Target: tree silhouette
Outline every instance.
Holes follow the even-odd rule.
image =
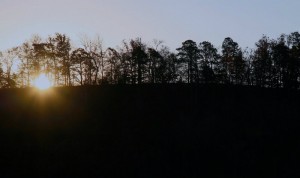
[[[146,45],[145,45],[142,43],[140,38],[138,38],[138,39],[130,41],[131,51],[131,55],[133,62],[134,67],[133,67],[137,72],[137,83],[140,84],[142,83],[143,79],[143,74],[145,70],[145,65],[147,62]],[[132,83],[133,81],[134,85],[136,80],[133,74],[133,78]]]
[[[289,68],[288,69],[289,75],[291,80],[290,85],[292,88],[298,88],[299,86],[300,68],[300,34],[297,32],[292,32],[287,38],[287,45],[290,46],[289,52],[290,56]]]
[[[65,34],[56,33],[54,39],[55,52],[56,56],[58,59],[60,66],[59,65],[61,74],[63,77],[63,81],[64,85],[68,86],[71,85],[71,81],[70,64],[70,53],[71,49],[70,40]]]
[[[74,50],[71,55],[71,70],[76,73],[75,74],[74,76],[76,81],[80,83],[81,87],[84,83],[84,62],[89,58],[90,58],[88,53],[83,49],[81,48],[77,48],[79,49]],[[78,78],[79,76],[79,80]]]
[[[220,64],[219,66],[220,61],[220,57],[217,52],[217,50],[210,42],[204,41],[199,44],[199,52],[201,60],[200,59],[200,64],[202,80],[206,83],[208,83],[215,82],[216,78],[216,75],[220,75]]]
[[[149,63],[148,72],[148,76],[150,83],[156,83],[158,78],[162,77],[161,78],[165,77],[163,75],[164,61],[162,57],[159,52],[152,48],[148,48],[148,65]]]
[[[181,64],[183,64],[182,69],[181,69],[185,75],[186,73],[187,83],[198,83],[199,81],[199,71],[198,66],[199,54],[199,50],[197,46],[196,42],[195,42],[191,40],[188,40],[182,43],[182,47],[176,49],[178,52],[178,56]]]
[[[250,49],[242,50],[238,43],[229,37],[225,38],[219,51],[210,42],[206,41],[200,42],[198,47],[196,42],[192,40],[187,40],[182,43],[180,47],[176,49],[176,53],[172,52],[167,46],[164,46],[162,41],[154,40],[154,45],[150,46],[142,42],[140,38],[132,39],[122,42],[120,47],[104,49],[102,41],[98,35],[95,39],[91,39],[85,36],[81,38],[81,46],[77,47],[72,47],[70,38],[65,34],[57,33],[44,39],[35,34],[30,40],[26,41],[21,45],[2,52],[0,58],[0,88],[25,87],[30,87],[34,79],[43,72],[52,80],[54,86],[87,85],[111,84],[174,83],[209,83],[249,85],[255,85],[261,87],[284,88],[298,88],[300,77],[300,36],[299,32],[294,32],[288,35],[282,34],[275,40],[264,35],[256,43],[254,49]]]
[[[37,35],[34,35],[30,40],[25,42],[20,46],[18,48],[18,56],[20,63],[18,70],[18,76],[20,79],[21,83],[21,87],[30,86],[33,79],[37,72],[36,73],[36,69],[34,66],[36,60],[34,52],[34,48],[33,44],[36,44],[41,43],[42,38]]]
[[[2,53],[0,53],[0,58],[2,62],[1,69],[1,81],[2,87],[7,88],[15,88],[16,86],[16,77],[12,70],[12,68],[15,62],[18,55],[18,48],[16,47],[14,48],[12,48]]]
[[[81,43],[83,47],[84,50],[89,53],[90,59],[88,67],[89,67],[89,71],[88,69],[89,75],[89,79],[87,83],[85,84],[94,85],[95,85],[104,80],[105,60],[105,51],[103,48],[103,47],[102,41],[98,35],[95,39],[90,39],[90,38],[86,36],[82,36],[84,37],[81,37]],[[97,76],[101,76],[100,80],[99,77]]]
[[[272,66],[272,59],[271,61],[272,47],[273,43],[267,36],[263,36],[256,44],[257,49],[254,51],[253,70],[255,80],[255,84],[258,86],[263,87],[270,86],[271,77],[272,71],[271,72]]]
[[[176,65],[177,59],[175,54],[170,52],[168,48],[164,46],[160,49],[159,53],[160,57],[159,57],[156,75],[156,82],[159,83],[169,83],[173,82],[173,84],[176,80]]]
[[[240,84],[242,83],[243,76],[242,76],[244,72],[244,63],[242,55],[242,52],[238,44],[239,43],[234,42],[230,37],[228,37],[224,39],[222,46],[222,56],[221,60],[223,67],[225,78],[225,82]]]
[[[108,48],[107,53],[107,63],[106,76],[109,83],[114,84],[118,84],[121,79],[120,67],[121,67],[120,61],[120,56],[118,52],[114,49],[112,48]]]
[[[272,47],[272,67],[271,72],[272,70],[271,77],[271,81],[276,84],[276,86],[291,87],[293,78],[292,76],[294,65],[290,57],[289,50],[289,49],[285,42],[284,36],[282,36],[282,37],[277,40],[279,41],[275,41]],[[272,85],[270,86],[274,86],[275,85]]]

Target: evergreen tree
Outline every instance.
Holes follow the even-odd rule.
[[[183,42],[181,47],[176,49],[178,52],[177,56],[178,56],[179,59],[181,64],[183,64],[181,69],[185,75],[185,76],[187,83],[198,83],[199,81],[199,70],[198,66],[199,56],[199,50],[197,46],[196,42],[195,42],[191,40],[186,40],[188,41]]]
[[[231,38],[228,37],[224,39],[222,46],[222,56],[221,60],[225,77],[225,83],[229,82],[230,83],[234,83],[239,84],[243,83],[243,79],[244,69],[245,66],[243,58],[241,49],[238,44],[239,43],[234,42]]]
[[[220,57],[218,54],[217,50],[210,42],[204,41],[199,44],[199,52],[201,60],[200,59],[201,78],[205,83],[209,83],[217,81],[216,80],[216,76],[220,75],[220,71],[219,66],[220,60],[219,62]]]

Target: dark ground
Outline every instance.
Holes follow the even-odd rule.
[[[300,177],[300,109],[300,92],[280,89],[264,89],[249,87],[207,85],[203,86],[179,85],[143,85],[141,86],[112,86],[90,87],[57,88],[42,93],[34,89],[22,89],[0,90],[0,177],[135,177],[274,177]]]

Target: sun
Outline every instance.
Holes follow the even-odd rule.
[[[45,90],[51,87],[52,85],[52,84],[48,77],[44,74],[40,74],[34,81],[33,84],[35,87],[41,90]]]

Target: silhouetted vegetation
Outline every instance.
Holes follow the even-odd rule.
[[[21,45],[7,50],[0,53],[0,88],[11,88],[0,90],[0,160],[6,164],[1,167],[0,177],[24,176],[28,174],[51,177],[76,175],[82,177],[135,177],[200,177],[253,177],[257,176],[272,177],[286,177],[299,176],[297,160],[299,151],[299,113],[300,95],[298,90],[300,79],[300,33],[294,32],[288,35],[282,35],[277,39],[271,39],[265,35],[255,43],[255,49],[242,49],[239,44],[229,37],[225,38],[219,49],[207,41],[198,43],[192,40],[186,40],[173,52],[161,41],[155,40],[153,45],[148,45],[139,38],[125,41],[118,47],[105,49],[100,38],[93,39],[81,38],[81,47],[72,47],[70,38],[66,35],[58,33],[45,39],[35,36]],[[46,74],[52,81],[55,86],[66,86],[61,88],[53,88],[43,93],[31,87],[35,78],[42,73]]]
[[[120,46],[116,48],[110,47],[105,50],[99,37],[92,40],[84,36],[81,40],[81,46],[76,48],[71,45],[71,40],[67,35],[58,33],[45,39],[43,39],[36,35],[21,45],[5,51],[0,54],[0,87],[4,88],[27,87],[31,86],[33,81],[40,73],[44,73],[51,79],[55,86],[99,85],[102,84],[127,84],[158,83],[204,83],[227,84],[250,85],[272,88],[299,88],[300,76],[300,35],[297,31],[287,35],[282,35],[277,39],[271,39],[264,35],[256,44],[255,49],[241,49],[238,43],[229,37],[225,38],[219,51],[214,45],[207,41],[204,41],[198,44],[192,40],[187,40],[173,53],[162,41],[154,40],[153,45],[147,45],[139,38],[126,41],[124,40]]]

